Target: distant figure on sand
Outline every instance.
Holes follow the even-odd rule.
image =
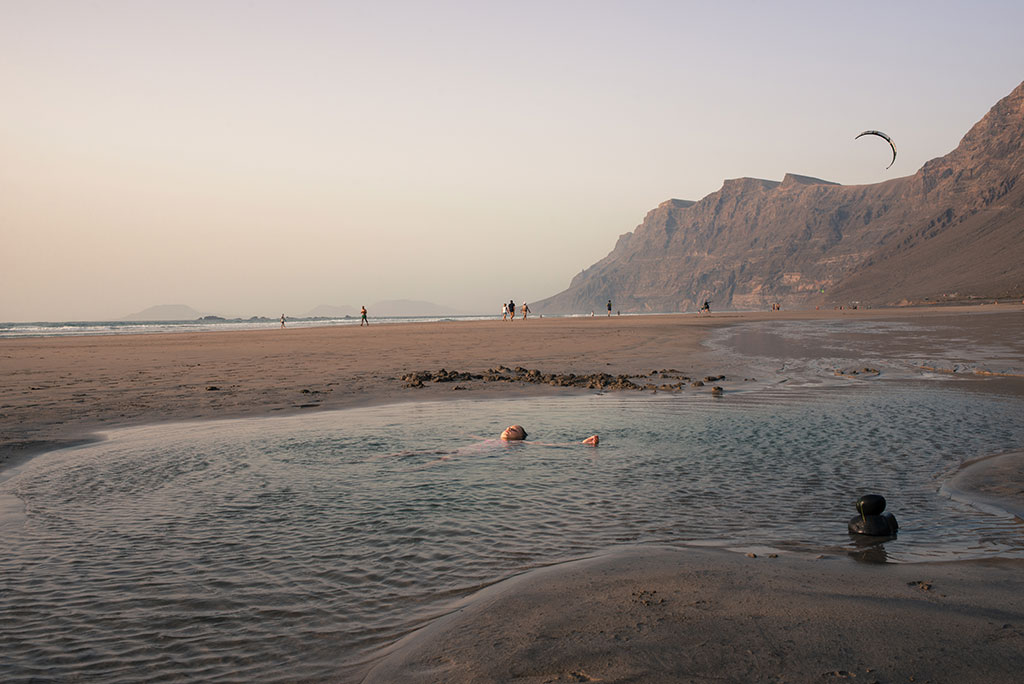
[[[609,316],[610,317],[612,309],[612,301],[609,299],[607,303],[607,316]]]
[[[503,317],[503,321],[508,320],[508,305],[507,303],[503,303],[503,311],[502,313]]]
[[[367,311],[364,305],[361,308],[361,321],[360,326],[362,327],[364,324],[368,326],[369,325],[367,317]]]
[[[281,328],[286,328],[285,323],[286,317],[285,319],[285,314],[282,313],[280,321],[281,321]]]
[[[708,300],[705,300],[700,310],[701,312],[705,312],[710,313],[710,304]]]
[[[510,320],[514,320],[515,316],[516,307],[515,306],[514,300],[510,300],[508,307],[509,308]]]
[[[522,313],[522,318],[525,320],[530,312],[530,310],[527,303],[524,302],[521,307]]]

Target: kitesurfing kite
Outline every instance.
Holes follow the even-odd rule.
[[[873,135],[881,137],[889,143],[892,149],[893,157],[892,155],[892,160],[886,169],[890,168],[895,161],[897,153],[895,145],[890,137],[883,132],[876,130],[867,130],[854,137],[857,139],[865,135]]]

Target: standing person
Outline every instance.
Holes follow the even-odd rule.
[[[285,328],[285,319],[286,321],[285,315],[286,314],[282,313],[281,318],[281,328]]]
[[[507,321],[508,319],[508,304],[503,302],[503,311],[502,313],[503,317],[503,321]]]
[[[527,317],[528,313],[530,313],[530,310],[527,303],[524,302],[522,305],[522,318],[525,320]]]
[[[367,311],[364,305],[361,308],[361,321],[360,326],[361,328],[364,324],[368,326],[369,325],[367,317]]]
[[[510,300],[509,305],[510,320],[514,320],[515,316],[515,305],[514,300]]]
[[[612,309],[612,302],[610,298],[607,303],[607,316],[609,316],[610,317]]]

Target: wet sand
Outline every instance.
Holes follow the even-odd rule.
[[[989,510],[997,514],[1006,512],[1024,521],[1024,450],[974,459],[963,465],[957,474],[944,484],[940,491],[951,498],[969,503],[984,510]]]
[[[572,682],[829,682],[845,680],[867,682],[1018,682],[1024,662],[1024,565],[1019,561],[997,560],[949,563],[867,565],[839,557],[798,554],[753,558],[718,548],[671,549],[646,547],[529,572],[481,591],[458,609],[404,640],[363,679],[367,682],[523,683]]]
[[[856,678],[865,681],[1009,681],[1024,663],[1024,607],[1021,603],[1024,562],[1014,560],[904,566],[859,564],[847,558],[781,557],[751,559],[725,550],[642,550],[535,571],[485,590],[448,617],[403,642],[378,667],[370,681],[724,681],[802,681]],[[988,306],[927,309],[606,317],[386,325],[189,334],[134,335],[0,340],[0,467],[115,427],[167,421],[289,414],[391,402],[560,393],[583,390],[537,384],[473,381],[408,387],[401,379],[407,372],[442,369],[479,373],[496,366],[521,367],[552,373],[643,375],[666,368],[696,378],[726,374],[725,386],[770,371],[704,345],[710,333],[725,326],[772,320],[914,321],[970,330],[973,337],[998,343],[1024,317],[1024,306]],[[972,479],[957,480],[958,496],[978,494],[1005,510],[1021,511],[1024,455],[1011,453],[994,462],[980,461]],[[1024,378],[975,378],[970,391],[1024,392]],[[905,336],[893,336],[892,345],[909,344]],[[710,386],[683,391],[710,392]]]

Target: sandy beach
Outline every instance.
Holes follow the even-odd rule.
[[[1002,560],[899,565],[858,563],[840,554],[749,556],[719,549],[640,548],[534,571],[493,586],[455,606],[451,614],[388,650],[366,681],[823,681],[1015,681],[1024,660],[1024,561]],[[10,466],[44,450],[85,440],[108,429],[161,422],[295,414],[396,402],[501,396],[533,396],[589,390],[538,383],[472,380],[411,386],[402,376],[419,371],[483,372],[502,365],[554,374],[643,376],[664,368],[694,378],[726,376],[723,387],[772,372],[707,346],[709,335],[725,327],[771,320],[909,321],[971,331],[973,338],[997,346],[1024,318],[1022,305],[932,308],[541,319],[293,329],[218,333],[0,339],[0,467]],[[1022,511],[1021,453],[981,460],[955,481],[955,495],[983,500],[1005,511]],[[972,391],[1024,392],[1024,377],[994,377],[970,376]],[[914,341],[896,335],[882,342],[904,347]],[[711,393],[711,384],[681,391]]]
[[[969,328],[982,339],[999,340],[1009,319],[1019,326],[1024,306],[992,305],[935,309],[810,311],[572,318],[531,318],[526,321],[450,322],[229,332],[0,339],[0,462],[59,443],[80,440],[99,430],[154,422],[284,414],[391,402],[450,399],[451,383],[410,390],[401,379],[406,372],[441,370],[479,373],[495,366],[535,368],[548,373],[647,374],[654,369],[674,369],[696,378],[725,374],[731,381],[763,370],[715,353],[703,344],[711,332],[725,327],[762,321],[840,320],[949,322]],[[478,383],[462,383],[472,396],[571,392],[558,386]],[[913,343],[893,334],[885,343],[898,347]]]
[[[60,442],[79,440],[98,430],[151,422],[285,414],[293,412],[354,407],[385,402],[450,398],[451,384],[410,390],[400,378],[408,372],[424,370],[481,371],[497,366],[537,368],[558,373],[641,372],[667,367],[693,369],[702,351],[700,341],[709,328],[742,318],[733,314],[710,317],[663,316],[571,319],[534,318],[512,322],[458,322],[293,329],[218,333],[131,335],[0,340],[0,374],[5,380],[0,390],[0,458],[10,458]],[[566,391],[543,386],[487,385],[476,383],[468,390],[476,395]]]
[[[644,316],[573,318],[531,318],[525,321],[450,322],[352,327],[292,328],[257,331],[5,339],[0,342],[0,461],[82,439],[99,430],[154,422],[285,414],[293,412],[354,407],[387,402],[449,398],[452,384],[409,390],[400,379],[405,373],[424,370],[483,371],[500,365],[563,373],[647,373],[652,369],[673,368],[698,376],[726,372],[722,359],[712,359],[701,343],[709,331],[725,325],[768,319],[771,315],[726,313],[707,316]],[[565,392],[561,387],[472,384],[472,395]],[[787,318],[855,317],[857,312],[787,314]]]

